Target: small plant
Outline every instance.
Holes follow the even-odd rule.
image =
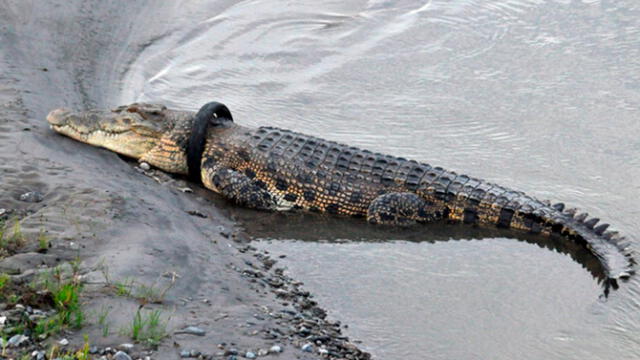
[[[128,278],[121,282],[115,282],[114,284],[116,292],[116,295],[120,296],[124,296],[126,297],[131,296],[132,291],[134,282],[134,280]]]
[[[102,329],[102,336],[105,337],[109,336],[110,332],[109,328],[109,324],[107,321],[107,317],[109,313],[109,309],[103,306],[98,314],[98,324]]]
[[[16,251],[16,249],[24,245],[25,241],[25,238],[22,232],[20,223],[19,219],[16,219],[13,224],[13,226],[10,226],[10,220],[0,220],[0,257],[10,255]]]
[[[45,252],[49,249],[50,245],[50,243],[48,237],[47,237],[44,229],[41,229],[38,236],[38,240],[39,252]]]
[[[50,295],[57,313],[49,318],[41,320],[35,326],[34,332],[39,335],[47,335],[59,332],[65,327],[70,326],[76,328],[82,327],[85,317],[80,305],[80,295],[84,287],[78,278],[79,269],[78,265],[71,264],[73,272],[69,277],[65,277],[65,275],[60,267],[56,267],[49,273],[45,274],[41,281],[37,286],[47,291]]]
[[[0,295],[3,294],[2,291],[6,285],[8,285],[10,281],[10,277],[8,274],[2,273],[0,275]]]
[[[78,255],[74,260],[70,261],[69,263],[71,266],[73,275],[75,276],[79,274],[80,272],[81,260]]]
[[[16,294],[12,292],[11,279],[10,275],[4,273],[0,273],[0,300],[5,301],[11,305],[16,304],[19,300],[19,298]]]
[[[136,289],[134,297],[140,300],[144,304],[150,303],[154,303],[158,304],[163,302],[164,296],[165,291],[162,291],[156,288],[154,284],[150,285],[140,284]]]
[[[113,286],[117,295],[120,296],[131,297],[139,300],[142,305],[149,304],[163,304],[166,293],[175,285],[175,278],[172,278],[170,283],[166,286],[160,289],[155,283],[148,285],[140,283],[134,287],[135,281],[127,278],[123,281],[114,283]]]
[[[89,350],[90,348],[88,335],[84,335],[84,344],[82,348],[78,350],[75,354],[75,359],[80,360],[90,360],[89,354]]]
[[[55,345],[54,345],[50,348],[49,355],[48,359],[54,359],[58,351],[58,347]]]
[[[18,303],[20,299],[20,297],[16,294],[10,294],[7,298],[7,302],[12,305],[14,305]]]
[[[84,320],[84,315],[80,309],[79,298],[79,294],[81,290],[81,286],[73,283],[67,283],[62,285],[52,293],[54,298],[56,308],[60,311],[59,315],[63,324],[70,324],[75,327],[80,328]]]
[[[142,332],[144,327],[144,323],[140,309],[139,308],[134,316],[134,318],[132,324],[131,331],[131,335],[132,339],[136,341],[140,341],[142,337]]]
[[[164,302],[165,296],[168,291],[175,285],[177,278],[176,274],[174,273],[169,283],[163,288],[158,288],[155,283],[149,286],[142,284],[139,286],[135,297],[142,302],[143,305],[147,303],[151,303],[160,304]]]
[[[107,266],[104,258],[102,258],[96,268],[100,270],[105,280],[105,284],[109,286],[111,285],[111,281],[108,264]]]
[[[142,313],[142,305],[135,313],[130,331],[131,339],[137,342],[144,342],[151,346],[157,346],[164,337],[166,337],[166,327],[167,323],[161,320],[161,310],[153,310],[145,314]]]
[[[4,248],[6,246],[4,238],[5,231],[6,233],[7,224],[6,220],[2,219],[1,221],[0,219],[0,248]]]
[[[21,225],[19,220],[16,219],[13,226],[10,242],[17,246],[20,246],[24,245],[25,239],[21,229]]]
[[[6,350],[8,346],[8,341],[7,337],[3,335],[1,339],[0,337],[0,344],[2,348],[2,350],[0,354],[3,358],[7,356],[6,351]]]

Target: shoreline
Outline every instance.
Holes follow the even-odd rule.
[[[192,195],[181,191],[193,185],[157,172],[147,175],[111,153],[63,138],[49,129],[44,118],[47,111],[58,106],[102,106],[102,100],[119,93],[97,69],[101,65],[86,55],[104,45],[104,40],[87,43],[96,32],[85,31],[76,44],[64,37],[69,35],[55,27],[55,18],[66,9],[41,10],[39,21],[31,21],[28,14],[13,12],[23,4],[17,2],[0,8],[0,18],[6,24],[0,34],[0,146],[3,190],[0,196],[0,208],[7,219],[17,216],[25,242],[0,261],[0,273],[11,272],[10,279],[18,286],[26,286],[43,273],[49,273],[57,266],[77,261],[78,272],[71,275],[84,283],[81,298],[84,325],[80,330],[65,326],[59,334],[36,340],[29,334],[19,347],[9,349],[13,355],[42,350],[44,344],[74,351],[83,347],[88,335],[91,357],[117,357],[120,350],[135,358],[174,359],[179,357],[225,359],[267,356],[282,359],[369,359],[370,355],[361,351],[342,334],[341,323],[326,320],[326,313],[296,281],[285,275],[272,258],[250,246],[235,222],[229,218],[226,209],[215,204],[215,196],[197,187]],[[154,352],[147,353],[148,346],[133,341],[130,330],[137,316],[156,312],[166,325],[166,335]],[[33,315],[35,310],[48,314],[52,306],[41,309],[1,301],[0,315],[8,323],[23,315]],[[80,5],[78,22],[69,26],[91,26],[96,18],[94,13],[84,14]],[[68,52],[79,46],[84,56],[68,58]],[[40,233],[48,239],[46,249],[37,248]],[[32,202],[20,200],[25,193],[38,194]],[[128,284],[129,295],[117,293]],[[98,22],[99,28],[119,25]],[[110,85],[111,95],[100,97]]]
[[[348,359],[369,359],[370,355],[361,351],[343,335],[340,322],[327,321],[326,313],[301,286],[302,284],[285,275],[276,260],[252,247],[244,234],[207,198],[197,198],[208,190],[196,188],[194,194],[183,193],[184,189],[194,185],[155,170],[146,171],[128,166],[131,173],[140,173],[148,185],[179,199],[186,207],[172,211],[206,231],[198,239],[197,249],[210,252],[205,254],[183,250],[179,257],[200,258],[200,266],[215,262],[215,273],[224,268],[223,275],[213,276],[215,285],[204,290],[192,282],[183,286],[180,281],[190,273],[179,266],[167,266],[164,273],[156,271],[164,266],[166,252],[171,252],[171,243],[163,243],[161,247],[144,250],[144,243],[136,242],[136,251],[142,251],[146,270],[124,265],[138,257],[134,254],[125,255],[129,261],[122,263],[108,261],[110,257],[118,257],[131,250],[125,239],[141,233],[127,234],[126,228],[134,225],[141,215],[136,211],[153,209],[129,204],[137,201],[112,192],[75,188],[72,177],[63,177],[55,187],[49,190],[47,176],[38,177],[40,186],[27,180],[12,186],[11,180],[2,184],[5,191],[2,198],[3,218],[9,226],[16,218],[24,230],[25,244],[0,261],[0,272],[10,274],[11,282],[20,285],[29,284],[40,275],[78,259],[85,290],[82,296],[83,310],[87,315],[86,325],[79,329],[66,328],[59,334],[40,340],[30,338],[14,349],[14,353],[47,351],[46,345],[69,349],[81,349],[88,333],[93,355],[115,356],[118,351],[128,352],[133,358],[167,359],[181,357],[212,359],[259,356],[273,355],[283,359],[313,358]],[[150,351],[148,346],[137,344],[127,348],[133,341],[123,334],[128,318],[132,319],[141,307],[167,313],[167,334],[156,351]],[[117,295],[114,289],[130,280],[131,292],[136,286],[160,289],[163,298],[152,302],[133,295],[125,296]],[[119,331],[103,337],[94,315],[106,308],[114,315],[110,325]],[[29,304],[5,304],[0,311],[9,321],[20,316],[22,311],[29,316],[34,312]],[[14,179],[28,179],[31,175],[20,170],[19,161],[3,159],[5,168],[15,167]],[[47,234],[49,247],[40,252],[36,248],[36,234],[42,230]],[[5,122],[16,124],[34,121],[38,119],[19,119],[3,109],[1,116]],[[36,192],[42,197],[33,202],[20,200],[20,194]],[[6,143],[2,146],[5,154],[16,153],[12,148],[18,144]],[[205,336],[193,335],[184,329],[197,328],[204,332]],[[15,106],[10,110],[22,115],[29,110]],[[211,294],[216,285],[224,294]],[[154,237],[149,225],[145,224],[147,235]],[[28,172],[36,173],[45,169],[33,167]],[[98,149],[85,147],[91,152],[103,153]],[[15,97],[12,103],[21,104],[21,98]],[[69,141],[51,132],[63,142]],[[18,96],[16,89],[8,89]],[[52,311],[46,307],[39,311]]]

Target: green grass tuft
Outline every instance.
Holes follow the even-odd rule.
[[[3,289],[8,285],[10,281],[10,277],[8,274],[2,273],[0,275],[0,298],[3,298],[4,292],[3,294]]]
[[[109,310],[107,307],[103,306],[98,314],[98,324],[102,329],[102,336],[105,337],[109,336],[110,332],[110,329],[109,324],[107,321],[107,317],[109,314]]]
[[[41,252],[45,252],[49,249],[50,245],[49,238],[47,237],[44,229],[41,229],[38,236],[38,243],[39,251]]]
[[[82,310],[80,302],[80,296],[83,290],[83,286],[78,277],[79,267],[72,265],[72,274],[66,278],[60,267],[56,267],[50,272],[44,275],[40,282],[36,286],[47,291],[50,295],[57,313],[49,318],[41,320],[36,324],[34,331],[37,335],[48,335],[57,333],[66,327],[81,328],[85,320],[85,316]]]
[[[166,329],[167,322],[161,320],[161,310],[152,310],[143,314],[141,306],[136,312],[133,319],[129,334],[133,341],[145,343],[154,347],[158,345],[163,338],[167,336]]]

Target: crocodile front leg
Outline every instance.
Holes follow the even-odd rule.
[[[373,224],[396,225],[406,226],[421,222],[433,221],[437,218],[436,214],[430,207],[428,202],[414,193],[403,193],[390,193],[381,195],[374,199],[368,208],[367,213],[367,218],[368,222]]]
[[[254,181],[245,175],[232,169],[224,167],[209,169],[205,170],[206,174],[203,178],[203,182],[205,186],[217,192],[226,198],[241,206],[262,210],[275,210],[277,205],[271,193],[267,190],[260,186]]]

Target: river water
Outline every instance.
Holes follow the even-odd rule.
[[[566,202],[612,223],[614,227],[637,241],[640,226],[640,1],[588,0],[278,1],[182,2],[151,10],[140,9],[140,21],[132,23],[130,33],[147,32],[153,35],[122,75],[122,90],[111,102],[154,101],[193,110],[213,99],[228,104],[238,124],[283,127],[382,152],[407,157],[490,180],[540,198]],[[239,214],[261,249],[288,256],[280,261],[296,279],[301,279],[331,316],[349,324],[347,335],[363,340],[362,347],[381,359],[640,359],[640,282],[636,276],[605,299],[593,269],[597,267],[583,250],[518,239],[507,233],[485,233],[461,225],[396,231],[374,228],[353,221],[303,215],[247,213]]]

